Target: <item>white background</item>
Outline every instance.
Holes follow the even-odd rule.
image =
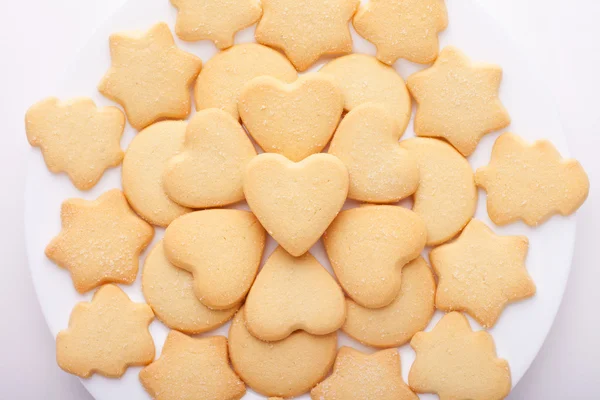
[[[44,322],[31,283],[25,255],[23,225],[23,196],[27,146],[23,126],[23,116],[27,108],[39,99],[53,94],[64,69],[100,23],[109,16],[124,0],[3,0],[0,34],[0,122],[0,209],[3,214],[0,230],[0,306],[3,318],[0,323],[0,399],[35,399],[88,400],[92,399],[77,379],[63,372],[56,366],[54,342]],[[530,63],[556,95],[572,155],[580,160],[591,179],[590,197],[578,214],[577,242],[571,275],[559,314],[542,350],[530,369],[511,395],[509,399],[597,399],[600,380],[600,310],[600,265],[597,248],[600,235],[600,219],[594,209],[600,200],[600,22],[600,3],[596,0],[480,0],[483,6],[492,13],[530,56]],[[451,8],[452,2],[461,0],[446,0]]]

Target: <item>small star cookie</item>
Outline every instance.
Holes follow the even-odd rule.
[[[417,395],[411,391],[402,378],[400,359],[397,349],[384,350],[368,355],[346,346],[339,349],[332,375],[311,390],[311,399],[316,400],[362,400],[366,399],[389,400],[418,400]]]
[[[155,316],[148,304],[133,303],[119,287],[114,285],[105,285],[96,291],[91,302],[80,302],[74,308],[70,317],[68,329],[59,332],[56,339],[56,354],[58,365],[65,371],[87,379],[94,373],[113,378],[121,377],[129,366],[147,365],[154,359],[155,351],[154,343],[148,329],[150,323]]]
[[[530,226],[536,226],[544,222],[554,214],[568,215],[574,213],[586,200],[589,190],[589,180],[580,163],[572,159],[563,159],[553,145],[547,141],[537,141],[530,145],[515,134],[505,133],[496,140],[489,165],[478,169],[475,176],[476,184],[487,190],[487,210],[492,221],[499,225],[504,225],[520,219]]]
[[[456,48],[450,46],[443,49],[433,66],[410,76],[407,81],[408,88],[418,104],[414,125],[415,133],[419,136],[440,137],[445,139],[465,156],[472,154],[482,137],[486,134],[508,126],[511,120],[498,95],[503,70],[497,65],[471,62],[463,53]]]
[[[355,12],[360,0],[307,0],[300,2],[293,0],[262,0],[263,15],[256,29],[255,36],[258,43],[281,49],[299,72],[307,69],[323,55],[330,55],[349,54],[352,50],[352,40],[348,24]]]
[[[105,96],[123,106],[130,124],[139,131],[156,121],[167,118],[174,119],[185,119],[191,110],[190,88],[200,71],[202,63],[198,57],[181,50],[175,45],[171,32],[165,23],[158,23],[147,32],[123,33],[113,34],[110,38],[111,66],[98,86],[99,91]]]
[[[409,385],[416,393],[436,393],[441,400],[469,399],[476,400],[501,400],[507,396],[511,388],[511,379],[509,366],[506,360],[497,358],[493,339],[491,335],[484,331],[473,332],[466,318],[458,312],[452,312],[444,316],[430,332],[419,332],[412,338],[411,345],[416,353],[416,358],[409,373]]]
[[[47,257],[70,272],[76,289],[79,293],[84,293],[96,287],[108,282],[127,284],[131,284],[137,277],[139,255],[152,239],[154,234],[153,228],[134,213],[129,206],[122,192],[116,188],[105,193],[95,200],[69,199],[63,202],[61,209],[62,230],[47,246],[45,252]]]
[[[235,33],[255,23],[262,16],[262,9],[259,0],[171,0],[172,5],[178,9],[175,31],[178,37],[186,41],[196,41],[208,39],[213,41],[218,49],[225,49],[233,45]]]
[[[524,236],[498,236],[480,220],[472,219],[456,240],[433,249],[430,254],[431,263],[439,279],[439,284],[436,296],[436,308],[446,311],[458,310],[467,312],[485,328],[493,326],[507,303],[533,296],[536,289],[525,267],[525,260],[528,249],[528,239]]]
[[[223,336],[215,336],[199,338],[193,338],[172,329],[168,335],[159,358],[140,372],[139,377],[143,386],[153,399],[160,400],[204,399],[235,400],[241,399],[246,391],[246,387],[230,367],[228,358],[227,339]]]
[[[397,59],[402,58],[418,63],[425,64],[433,62],[438,57],[438,33],[446,29],[448,22],[447,12],[444,0],[370,0],[365,4],[361,5],[353,20],[353,24],[358,34],[377,46],[377,58],[386,64],[393,64]]]
[[[40,147],[46,164],[49,170],[56,173],[65,171],[73,183],[79,190],[87,190],[93,187],[100,179],[107,168],[116,166],[121,163],[124,154],[120,146],[120,140],[124,130],[125,118],[121,110],[115,107],[97,107],[91,99],[85,98],[77,98],[62,102],[55,98],[49,98],[35,104],[28,110],[25,118],[26,124],[26,132],[29,143],[33,146]]]

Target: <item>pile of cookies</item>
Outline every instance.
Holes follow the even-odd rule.
[[[131,366],[141,365],[140,380],[149,395],[158,400],[242,399],[247,386],[266,396],[289,398],[309,392],[314,400],[383,399],[417,399],[417,393],[436,393],[442,399],[502,399],[511,391],[509,364],[497,357],[492,337],[485,331],[473,332],[464,312],[485,328],[494,326],[506,304],[534,295],[536,288],[525,267],[529,243],[525,236],[500,236],[475,216],[478,186],[486,190],[489,219],[500,226],[519,220],[536,227],[554,214],[571,215],[587,198],[589,181],[579,162],[562,159],[550,142],[527,143],[513,133],[502,133],[496,140],[489,164],[474,173],[467,160],[485,134],[507,127],[511,120],[498,95],[502,72],[499,66],[474,62],[453,46],[438,51],[438,35],[448,24],[444,0],[281,0],[170,0],[178,10],[175,32],[183,41],[211,40],[221,51],[206,62],[178,48],[167,24],[161,22],[145,32],[120,33],[110,36],[111,66],[99,85],[100,92],[123,107],[97,107],[91,99],[46,99],[32,106],[25,117],[30,145],[40,147],[49,170],[66,173],[79,190],[92,189],[107,168],[122,165],[122,189],[111,189],[92,201],[68,198],[61,206],[62,231],[47,245],[46,256],[70,272],[75,289],[82,294],[98,288],[91,301],[77,304],[67,327],[56,337],[58,365],[66,371],[84,378],[96,373],[117,379]],[[146,255],[140,280],[147,304],[135,304],[116,284],[131,284],[137,279],[139,258],[156,233],[153,225],[167,229]],[[171,329],[158,360],[148,326],[155,317]],[[406,384],[402,378],[397,347],[409,343],[417,354]],[[378,55],[353,54],[349,21],[359,34],[376,45]],[[390,65],[399,59],[431,65],[404,80]],[[367,355],[348,346],[338,349],[337,330],[379,351]],[[233,45],[234,33],[257,22],[256,43]],[[308,251],[321,239],[335,275],[331,275]],[[119,144],[127,120],[138,132],[124,153]],[[417,137],[400,141],[410,119],[413,99],[417,104],[414,128]],[[334,56],[319,71],[297,76],[325,55]],[[261,266],[268,233],[279,245]],[[228,337],[195,334],[209,332],[231,320]],[[424,332],[436,309],[448,312],[431,331]],[[396,204],[412,196],[412,210]],[[197,113],[190,116],[192,85]]]

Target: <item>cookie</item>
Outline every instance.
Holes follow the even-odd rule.
[[[120,146],[120,140],[124,130],[125,122],[125,116],[117,107],[97,107],[91,99],[85,98],[76,98],[62,102],[56,98],[48,98],[33,105],[27,112],[25,117],[27,138],[31,146],[39,147],[49,170],[54,173],[65,172],[76,187],[81,190],[87,190],[93,187],[100,179],[107,168],[114,167],[120,164],[123,158],[123,153]]]
[[[58,265],[70,272],[75,289],[80,293],[84,293],[105,283],[115,283],[130,284],[134,282],[137,276],[139,255],[152,240],[155,231],[150,225],[138,217],[130,208],[123,193],[116,188],[101,195],[98,199],[91,201],[76,198],[64,201],[61,207],[62,230],[49,244],[45,250],[46,256]]]
[[[385,205],[369,205],[342,211],[327,230],[324,236],[325,249],[340,284],[350,298],[363,307],[372,308],[379,308],[387,306],[398,296],[401,286],[401,270],[409,262],[417,258],[425,246],[426,236],[426,228],[421,218],[413,212],[402,207]]]
[[[334,361],[337,349],[337,337],[336,333],[320,336],[315,336],[302,331],[296,332],[283,340],[275,342],[264,342],[252,336],[245,327],[244,312],[243,307],[234,318],[229,331],[229,344],[230,358],[234,369],[243,381],[255,391],[266,396],[274,396],[287,398],[296,396],[308,391],[328,374]]]
[[[345,166],[340,160],[330,154],[315,154],[295,164],[279,154],[263,153],[254,158],[248,165],[245,172],[243,184],[245,197],[250,208],[267,231],[287,252],[294,256],[300,256],[306,252],[316,243],[343,206],[348,190],[348,174]]]
[[[352,39],[348,25],[358,6],[360,0],[306,0],[302,2],[297,2],[293,0],[262,0],[263,15],[256,28],[255,37],[258,43],[281,49],[299,72],[307,69],[321,57],[325,55],[334,55],[347,54],[352,51]]]
[[[430,254],[430,260],[439,279],[439,289],[436,295],[436,308],[446,311],[465,311],[485,328],[493,327],[506,304],[535,295],[536,288],[525,267],[525,260],[528,249],[528,239],[524,236],[498,236],[480,220],[472,219],[456,240],[433,249]]]
[[[297,72],[287,59],[277,51],[255,43],[246,43],[237,45],[218,53],[208,61],[199,75],[194,88],[194,94],[197,111],[209,108],[219,108],[231,114],[235,119],[239,119],[238,108],[238,97],[245,84],[254,78],[265,75],[274,77],[285,82],[293,82],[297,77]]]
[[[246,327],[256,338],[266,341],[276,341],[286,338],[295,331],[302,330],[315,335],[324,335],[338,330],[344,322],[346,315],[346,308],[344,294],[333,278],[309,252],[297,258],[290,255],[279,246],[270,256],[258,275],[246,299],[245,310]]]
[[[332,375],[311,390],[311,399],[316,400],[362,400],[366,399],[389,400],[418,400],[417,395],[411,391],[402,378],[400,359],[397,349],[384,350],[368,355],[346,346],[341,347],[336,358]]]
[[[345,110],[350,111],[362,104],[373,102],[385,104],[391,113],[398,119],[401,133],[405,131],[411,116],[411,99],[404,81],[400,75],[392,68],[380,62],[374,57],[362,54],[353,54],[335,59],[329,62],[321,68],[320,72],[333,76],[342,90],[345,100]]]
[[[419,172],[416,160],[408,151],[400,147],[398,141],[403,132],[397,121],[384,105],[380,103],[366,103],[355,108],[346,115],[337,129],[329,148],[328,153],[338,157],[346,166],[349,173],[350,182],[348,197],[360,201],[375,203],[387,203],[396,202],[413,194],[417,189],[419,182]]]
[[[444,316],[430,332],[419,332],[412,338],[411,345],[416,353],[416,358],[409,373],[409,385],[416,393],[436,393],[441,400],[462,399],[484,399],[497,400],[504,399],[510,391],[511,387],[510,368],[505,360],[497,358],[493,339],[491,335],[484,331],[473,332],[466,318],[461,313],[453,312]]]
[[[207,109],[198,112],[192,117],[186,130],[184,144],[181,152],[170,159],[165,168],[163,179],[163,187],[170,199],[183,206],[194,208],[209,208],[232,204],[244,199],[242,184],[243,171],[250,160],[256,156],[256,150],[244,130],[231,115],[219,109]]]
[[[172,157],[180,152],[183,146],[187,122],[183,121],[162,121],[147,127],[135,136],[128,147],[123,161],[122,174],[122,181],[123,191],[131,207],[144,219],[152,224],[164,227],[168,226],[173,220],[192,210],[174,202],[168,197],[163,188],[163,176],[167,163]]]
[[[104,96],[120,104],[124,107],[128,120],[133,127],[140,130],[156,121],[167,118],[174,119],[185,119],[190,112],[191,105],[189,89],[200,71],[202,63],[199,58],[178,48],[166,23],[158,23],[146,32],[114,33],[110,38],[111,66],[97,88]]]
[[[353,24],[358,34],[374,44],[377,49],[377,58],[387,64],[392,64],[400,58],[423,64],[431,63],[437,58],[439,45],[438,33],[446,29],[448,22],[448,16],[444,0],[370,0],[361,5],[353,19]]]
[[[190,273],[171,264],[165,255],[162,239],[155,246],[146,257],[142,272],[142,290],[146,300],[156,315],[164,324],[173,329],[190,334],[197,334],[213,330],[220,326],[233,317],[238,307],[225,310],[212,310],[203,305],[196,297],[193,290],[193,278]]]
[[[499,136],[493,147],[490,164],[477,170],[475,177],[476,184],[487,191],[487,208],[490,219],[498,225],[504,225],[521,219],[530,226],[536,226],[544,222],[554,214],[569,215],[575,212],[587,198],[589,191],[589,180],[580,163],[572,159],[563,159],[553,145],[547,141],[537,141],[530,145],[515,134],[506,133]]]
[[[409,341],[415,333],[424,330],[429,323],[435,310],[434,302],[436,290],[436,284],[431,270],[423,258],[419,257],[402,268],[401,276],[401,286],[399,294],[388,306],[377,309],[371,309],[363,307],[347,298],[347,317],[342,329],[345,333],[366,345],[381,348],[401,346]]]
[[[427,227],[427,245],[431,246],[440,244],[450,239],[460,232],[473,216],[477,206],[477,190],[475,186],[473,172],[467,160],[450,145],[438,139],[426,138],[412,138],[401,142],[400,146],[408,151],[417,161],[420,173],[420,182],[414,197],[413,211],[421,217]]]
[[[205,0],[201,1],[193,0],[171,0],[172,5],[178,9],[175,31],[179,38],[186,41],[212,40],[218,49],[225,49],[233,45],[235,33],[257,22],[263,13],[259,0]]]
[[[328,143],[335,130],[342,115],[344,99],[341,91],[333,79],[323,74],[314,73],[301,76],[297,81],[287,84],[273,77],[263,76],[254,79],[244,86],[238,101],[239,114],[248,131],[264,151],[280,154],[295,162],[300,161],[312,154],[320,152]]]
[[[56,355],[58,365],[65,371],[83,378],[88,378],[94,373],[113,378],[121,377],[129,366],[147,365],[154,359],[155,349],[148,327],[154,317],[151,308],[145,304],[133,303],[119,287],[114,285],[105,285],[96,291],[91,301],[78,303],[74,308],[71,314],[68,328],[59,332],[56,338]]]
[[[164,238],[164,248],[167,259],[174,265],[191,273],[194,279],[193,284],[194,293],[203,304],[211,309],[222,310],[230,309],[236,306],[244,299],[254,280],[261,260],[266,238],[265,232],[253,214],[247,211],[227,209],[215,209],[192,212],[173,221],[166,230]]]
[[[444,138],[465,156],[472,154],[482,137],[491,132],[504,128],[510,124],[510,118],[498,96],[498,92],[502,76],[502,70],[498,65],[471,62],[461,51],[450,46],[443,49],[433,66],[410,76],[407,80],[408,89],[418,105],[414,123],[414,129],[417,136],[435,137]]]
[[[246,394],[246,388],[244,384],[230,368],[228,358],[227,339],[223,336],[214,336],[198,338],[193,338],[172,329],[168,335],[159,358],[140,372],[139,377],[143,386],[153,399],[162,400],[222,399],[233,400],[241,399]]]

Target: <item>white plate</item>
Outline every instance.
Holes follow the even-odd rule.
[[[534,230],[519,222],[503,228],[493,227],[498,234],[524,234],[529,237],[530,245],[527,267],[537,286],[537,293],[533,298],[508,306],[491,332],[496,342],[498,355],[509,361],[514,385],[519,381],[535,357],[547,334],[560,304],[570,268],[575,232],[575,218],[556,217]],[[547,82],[541,82],[536,71],[529,70],[526,59],[502,31],[491,16],[487,14],[473,1],[448,1],[450,26],[441,36],[442,45],[453,44],[464,50],[472,59],[500,64],[505,71],[500,95],[514,120],[510,129],[528,140],[549,138],[564,156],[568,155],[565,138]],[[109,170],[93,190],[84,193],[76,190],[64,174],[54,175],[48,171],[38,150],[31,150],[25,200],[26,204],[25,221],[29,264],[39,301],[51,332],[55,335],[67,326],[71,310],[77,302],[90,300],[92,294],[80,295],[73,288],[69,274],[49,261],[44,255],[44,247],[60,230],[60,202],[71,197],[95,198],[108,189],[120,186],[120,169]],[[167,0],[129,0],[93,37],[81,51],[77,61],[66,73],[62,92],[54,94],[64,98],[75,96],[91,96],[99,104],[112,104],[97,93],[96,86],[109,65],[108,38],[110,33],[126,30],[147,29],[157,21],[166,21],[173,29],[176,13]],[[139,368],[130,368],[122,379],[109,379],[97,376],[81,381],[97,400],[134,399],[149,399],[138,380]],[[486,136],[469,160],[474,168],[486,164],[497,133]],[[216,51],[210,42],[191,44],[178,41],[181,47],[198,55],[206,62]],[[156,320],[150,327],[156,343],[158,357],[168,329]],[[400,349],[405,380],[414,357],[414,351],[407,345]],[[353,32],[356,52],[374,54],[374,47]],[[143,302],[139,279],[131,286],[122,286],[134,301]],[[395,66],[404,78],[421,67],[401,61]],[[492,226],[486,214],[484,193],[480,192],[479,204],[476,216]],[[320,242],[311,250],[322,264],[329,265]],[[237,35],[236,42],[253,42],[253,27]],[[347,344],[365,350],[367,349],[340,333],[340,344]],[[129,126],[122,141],[123,148],[127,147],[135,132]],[[249,390],[246,399],[263,398]],[[269,255],[275,245],[271,240],[265,255]],[[227,325],[213,333],[227,334]],[[163,229],[157,229],[155,241],[162,237]],[[439,311],[430,325],[429,330],[440,318]],[[404,137],[413,136],[411,123]],[[471,320],[474,328],[480,328]]]

